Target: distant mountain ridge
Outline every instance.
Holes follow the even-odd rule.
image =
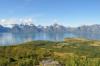
[[[55,33],[67,33],[80,34],[84,35],[91,34],[100,34],[100,25],[99,24],[89,25],[85,25],[78,27],[66,27],[58,24],[54,24],[49,26],[45,26],[45,27],[40,25],[38,26],[37,26],[33,24],[28,25],[30,24],[13,24],[13,25],[12,29],[11,27],[7,27],[0,25],[0,32],[9,32],[16,33],[25,32],[23,33],[27,32],[26,33],[32,32],[37,33],[38,32],[42,32]]]
[[[29,24],[13,24],[12,27],[6,27],[2,25],[0,25],[0,32],[11,32],[15,33],[24,32],[49,32],[47,31],[52,32],[66,32],[66,27],[65,27],[61,25],[56,24],[48,26],[45,27],[40,25],[39,26],[35,26],[34,24],[27,25]]]

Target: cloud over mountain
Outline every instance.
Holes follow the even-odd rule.
[[[0,25],[2,25],[6,27],[12,27],[12,25],[17,24],[28,24],[29,25],[33,23],[33,22],[32,18],[20,18],[18,19],[0,19]]]

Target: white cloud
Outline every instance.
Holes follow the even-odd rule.
[[[17,19],[0,19],[0,25],[2,25],[7,27],[11,27],[12,24],[28,24],[29,25],[33,23],[33,22],[32,18],[21,18]]]
[[[19,19],[19,22],[23,24],[32,24],[33,22],[32,18],[22,19],[23,18]]]
[[[1,25],[8,24],[14,24],[16,21],[13,19],[1,19],[0,22]]]

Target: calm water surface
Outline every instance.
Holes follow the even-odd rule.
[[[58,33],[0,33],[0,45],[6,45],[17,44],[30,41],[35,40],[43,40],[56,41],[62,41],[64,38],[69,37],[77,37],[75,35],[67,33],[60,33],[62,34]]]
[[[0,45],[6,45],[17,44],[30,41],[35,40],[43,40],[56,41],[62,41],[65,39],[63,38],[74,37],[78,37],[90,39],[95,40],[100,40],[100,34],[77,34],[77,35],[69,33],[44,33],[40,32],[42,33],[0,33]]]

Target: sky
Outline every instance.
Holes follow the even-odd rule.
[[[85,25],[100,24],[100,0],[0,0],[0,24],[11,24],[18,23],[18,24],[22,22],[31,23],[31,22],[36,25],[40,25],[39,24],[44,26],[49,25],[56,23],[66,26],[78,26]]]

